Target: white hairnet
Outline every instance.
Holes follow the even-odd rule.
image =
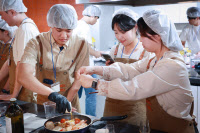
[[[7,11],[12,9],[16,11],[17,12],[27,12],[27,9],[23,3],[22,0],[0,0],[0,11]]]
[[[66,29],[74,29],[77,25],[77,20],[78,22],[77,18],[78,20],[77,14],[73,6],[66,4],[57,4],[53,6],[52,6],[48,12],[47,17],[47,22],[48,26],[53,28],[53,27],[57,28]]]
[[[188,17],[193,17],[191,18],[200,17],[200,8],[196,7],[192,7],[188,8],[186,13]]]
[[[137,14],[133,11],[128,8],[124,8],[120,9],[114,12],[113,17],[112,15],[113,19],[116,15],[123,14],[131,18],[136,21],[137,21],[138,17],[138,14]]]
[[[86,7],[82,13],[83,16],[95,16],[100,17],[101,13],[101,10],[96,6],[91,5],[91,6]]]
[[[9,32],[9,35],[12,39],[14,36],[14,34],[15,30],[19,27],[15,26],[10,26],[6,23],[7,22],[1,19],[0,20],[0,29],[1,29],[5,30]]]
[[[159,10],[148,10],[150,11],[146,11],[143,15],[143,18],[146,24],[156,33],[161,36],[162,41],[165,46],[171,50],[175,51],[179,51],[183,49],[183,48],[182,44],[178,35],[174,24],[163,11]]]

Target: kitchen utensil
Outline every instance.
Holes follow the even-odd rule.
[[[55,131],[47,129],[46,126],[45,126],[48,121],[51,121],[55,123],[55,122],[59,122],[60,120],[64,118],[65,119],[71,119],[71,115],[69,114],[63,114],[65,115],[58,116],[50,119],[45,122],[44,125],[45,129],[50,133],[85,133],[94,122],[101,121],[109,121],[120,120],[124,119],[128,117],[127,115],[122,116],[118,116],[104,117],[99,118],[101,119],[96,119],[92,121],[91,118],[85,115],[73,115],[74,118],[78,118],[82,120],[86,120],[86,122],[88,125],[87,127],[77,130],[69,131],[65,131],[63,132],[59,131]]]

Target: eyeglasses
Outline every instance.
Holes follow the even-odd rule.
[[[187,15],[187,17],[189,20],[198,18],[196,17],[188,17]]]

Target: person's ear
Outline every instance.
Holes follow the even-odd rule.
[[[162,41],[162,40],[160,35],[153,35],[156,41]]]
[[[136,33],[138,29],[137,23],[135,26]]]
[[[15,10],[11,9],[8,11],[7,12],[7,13],[13,15],[11,16],[16,16],[17,14],[17,12]]]

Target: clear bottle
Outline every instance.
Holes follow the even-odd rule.
[[[6,133],[24,133],[24,126],[23,115],[23,111],[20,107],[16,102],[16,98],[11,98],[10,101],[10,105],[6,111],[5,115],[6,117]]]

